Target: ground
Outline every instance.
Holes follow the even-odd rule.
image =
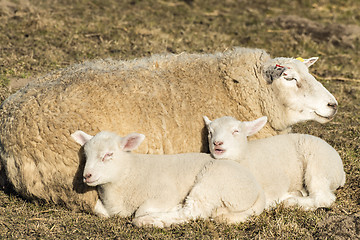
[[[347,184],[338,191],[336,203],[330,208],[307,212],[294,208],[289,209],[279,206],[275,209],[267,211],[243,224],[233,225],[218,224],[212,221],[196,221],[167,229],[140,229],[132,226],[130,217],[126,219],[116,218],[104,219],[85,213],[72,212],[61,206],[30,202],[7,190],[0,191],[0,238],[21,239],[66,239],[70,238],[85,239],[186,239],[190,238],[205,239],[240,239],[244,238],[269,239],[358,239],[360,235],[360,68],[360,0],[322,0],[318,1],[302,0],[285,1],[281,0],[233,0],[215,1],[185,0],[181,1],[151,0],[146,1],[136,0],[58,0],[54,1],[30,0],[0,0],[0,102],[12,93],[37,77],[53,70],[86,60],[99,58],[132,59],[157,53],[206,52],[223,51],[234,46],[239,46],[266,49],[273,57],[320,57],[317,63],[311,67],[311,72],[339,101],[339,111],[335,119],[324,125],[311,122],[295,125],[294,131],[319,136],[331,144],[341,155],[347,176]]]

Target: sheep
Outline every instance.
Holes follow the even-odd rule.
[[[204,120],[209,133],[209,146],[212,156],[216,159],[230,159],[235,160],[248,168],[254,175],[264,190],[266,199],[266,209],[273,207],[279,202],[284,202],[284,206],[291,206],[298,205],[305,210],[314,210],[321,207],[330,207],[336,198],[334,191],[345,184],[345,173],[343,167],[342,161],[336,150],[323,140],[314,136],[303,134],[289,134],[279,135],[267,138],[250,141],[248,142],[247,138],[261,129],[266,123],[268,117],[262,117],[253,121],[241,122],[232,117],[224,117],[211,121],[208,117],[204,116]]]
[[[81,176],[84,160],[76,154],[77,145],[68,136],[79,128],[91,134],[104,130],[114,131],[121,135],[130,132],[141,132],[149,136],[137,150],[138,153],[169,154],[191,152],[209,152],[207,138],[202,116],[218,117],[226,115],[232,115],[246,121],[264,115],[269,116],[269,122],[255,138],[261,138],[288,131],[292,124],[308,120],[314,120],[324,123],[333,118],[337,109],[337,101],[307,70],[318,58],[310,58],[303,61],[290,58],[272,58],[262,49],[235,48],[224,52],[209,54],[164,54],[130,61],[102,60],[90,61],[48,74],[23,88],[4,101],[0,107],[0,136],[1,178],[5,178],[21,196],[30,199],[63,204],[70,209],[92,211],[97,199],[95,188],[84,185]]]
[[[139,226],[146,226],[167,227],[173,224],[183,223],[192,219],[213,217],[219,220],[231,223],[243,222],[253,214],[258,215],[263,211],[265,204],[265,196],[260,186],[256,181],[253,175],[239,164],[233,161],[216,161],[209,154],[201,153],[191,153],[168,155],[134,154],[130,152],[138,147],[145,137],[142,133],[132,133],[122,137],[112,132],[103,131],[93,136],[79,130],[71,135],[75,141],[84,147],[86,162],[83,175],[84,181],[88,186],[97,186],[100,198],[95,209],[96,214],[107,217],[118,215],[122,217],[128,217],[135,213],[134,225]],[[166,211],[172,213],[166,215]]]

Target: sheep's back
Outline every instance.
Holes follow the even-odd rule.
[[[80,129],[91,134],[106,130],[116,132],[122,136],[132,132],[144,133],[147,137],[137,152],[148,153],[173,153],[206,151],[208,145],[206,141],[206,130],[201,116],[206,115],[212,118],[228,115],[242,117],[249,109],[246,105],[238,103],[231,94],[231,90],[223,80],[223,73],[219,69],[219,56],[202,54],[183,54],[178,55],[156,55],[150,58],[128,61],[101,60],[74,65],[68,68],[48,74],[27,86],[8,98],[0,107],[0,138],[2,163],[8,178],[18,192],[30,198],[40,198],[51,201],[74,205],[87,203],[92,207],[97,195],[82,183],[82,166],[84,160],[77,144],[71,139],[70,134]]]

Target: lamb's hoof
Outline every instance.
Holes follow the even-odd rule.
[[[162,228],[166,227],[165,223],[164,222],[154,218],[154,217],[147,215],[143,216],[137,217],[133,219],[133,225],[137,226],[138,227],[153,227]]]
[[[285,199],[283,202],[284,206],[287,207],[294,207],[296,206],[301,208],[302,210],[307,211],[315,210],[314,206],[309,206],[304,204],[304,203],[302,204],[300,203],[298,198],[296,197],[292,197]]]
[[[292,197],[291,197],[289,198],[288,198],[284,200],[283,201],[284,206],[288,207],[297,206],[298,204],[298,200],[296,198]]]

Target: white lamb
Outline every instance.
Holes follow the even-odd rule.
[[[214,158],[219,159],[232,159],[245,165],[254,175],[264,190],[266,201],[266,208],[272,207],[278,202],[284,201],[285,206],[299,205],[305,210],[312,210],[322,207],[329,207],[336,199],[334,191],[345,184],[345,175],[341,158],[334,148],[321,139],[310,135],[300,134],[293,134],[279,135],[263,139],[251,141],[247,142],[247,137],[259,131],[266,123],[268,117],[262,117],[254,121],[244,122],[239,121],[232,117],[224,117],[211,121],[205,116],[203,116],[209,132],[209,143],[210,151]]]
[[[108,217],[115,215],[126,217],[135,213],[134,224],[138,226],[150,225],[160,227],[166,227],[174,224],[186,222],[192,219],[212,217],[221,221],[233,223],[245,221],[250,215],[259,214],[263,211],[265,204],[265,197],[260,186],[250,172],[234,161],[217,161],[208,154],[200,153],[191,153],[172,155],[165,155],[135,154],[128,152],[138,147],[144,139],[144,135],[135,133],[122,137],[110,132],[101,132],[93,137],[81,131],[77,131],[71,135],[79,144],[84,145],[84,151],[87,158],[83,175],[85,183],[90,186],[98,186],[98,191],[100,198],[97,203],[95,209],[96,214]]]

